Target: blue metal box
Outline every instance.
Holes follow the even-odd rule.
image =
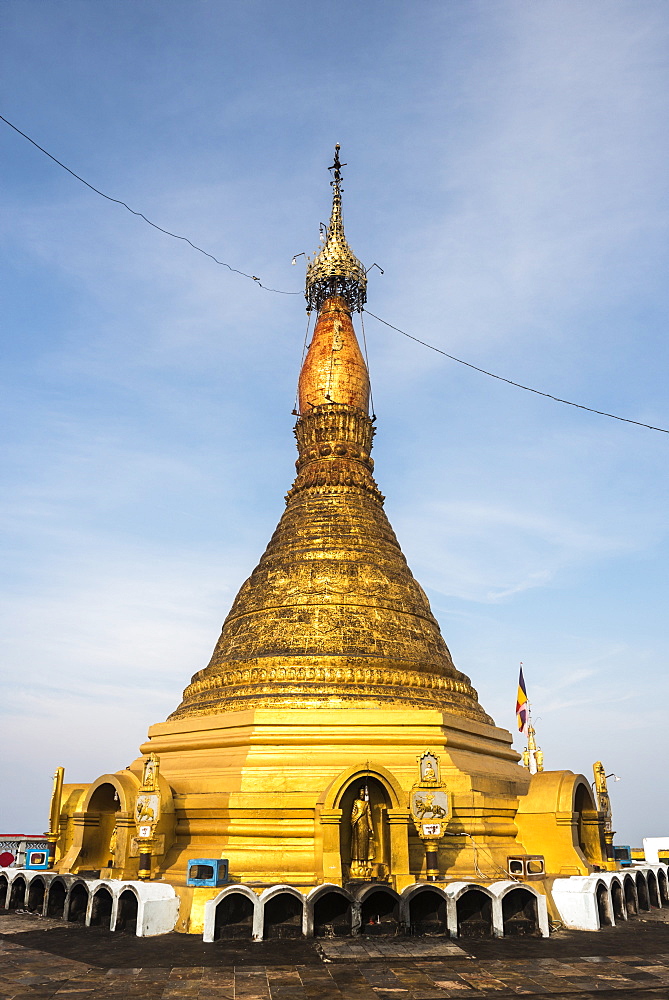
[[[188,861],[187,886],[219,887],[228,883],[228,859],[191,859]]]
[[[631,847],[628,845],[614,845],[614,859],[623,867],[630,867],[632,863]]]
[[[48,849],[27,849],[26,853],[25,868],[29,870],[43,870],[48,868],[49,864],[49,860]]]

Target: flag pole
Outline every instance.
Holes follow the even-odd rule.
[[[533,774],[543,771],[543,751],[537,746],[535,729],[532,724],[531,705],[526,693],[523,671],[523,665],[521,661],[520,666],[517,707],[517,715],[520,732],[526,732],[527,744],[522,753],[522,761],[524,766]]]

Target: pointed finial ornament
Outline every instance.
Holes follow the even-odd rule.
[[[352,252],[346,240],[342,215],[342,167],[346,165],[341,163],[339,157],[340,145],[336,144],[334,161],[330,169],[333,173],[331,184],[333,191],[332,211],[324,245],[320,251],[307,265],[305,297],[309,308],[319,311],[324,302],[332,296],[342,296],[351,311],[361,311],[366,300],[366,289],[367,281],[365,268]]]

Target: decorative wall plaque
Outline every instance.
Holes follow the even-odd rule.
[[[159,820],[161,800],[158,785],[159,759],[157,755],[151,753],[144,762],[142,785],[137,794],[135,805],[135,821],[137,828],[138,836],[143,839],[152,837],[156,826]]]

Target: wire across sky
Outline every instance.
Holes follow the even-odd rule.
[[[6,118],[0,114],[0,120],[29,142],[48,158],[97,195],[124,208],[133,215],[140,218],[151,227],[172,238],[185,242],[195,250],[231,272],[252,281],[263,290],[284,295],[301,295],[302,291],[294,291],[275,289],[264,284],[259,277],[236,268],[195,244],[187,237],[171,232],[152,221],[143,213],[130,207],[125,201],[108,195],[90,183],[58,159],[32,138]],[[664,428],[628,418],[582,404],[574,402],[520,383],[489,371],[457,357],[407,332],[365,309],[366,314],[384,325],[411,340],[455,362],[487,376],[517,388],[557,402],[611,419],[658,432],[669,434],[669,429]]]

